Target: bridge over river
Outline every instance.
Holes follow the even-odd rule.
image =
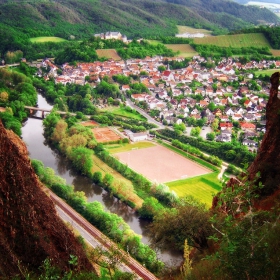
[[[41,117],[43,120],[45,116],[45,113],[49,113],[53,110],[52,109],[48,109],[35,107],[29,106],[24,106],[24,108],[29,110],[30,116],[30,117],[39,118],[41,118],[37,116],[34,116],[33,113],[39,111],[41,112]],[[63,115],[69,115],[67,114],[74,116],[76,116],[76,113],[72,113],[63,111],[58,111],[60,110],[56,111],[58,114]]]

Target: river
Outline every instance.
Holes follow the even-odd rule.
[[[148,229],[147,228],[148,222],[142,219],[139,219],[138,215],[128,206],[112,196],[106,191],[98,185],[94,185],[90,179],[75,172],[67,160],[62,156],[50,148],[45,142],[43,131],[42,120],[33,118],[29,118],[22,129],[22,137],[27,146],[29,152],[30,158],[42,161],[46,167],[51,167],[56,173],[58,175],[66,180],[67,184],[74,186],[75,191],[84,191],[89,202],[94,201],[98,201],[103,205],[106,210],[117,214],[123,218],[126,222],[134,231],[136,233],[142,236],[142,242],[146,244],[150,244],[147,233]],[[171,248],[167,250],[157,250],[157,254],[158,258],[168,265],[171,266],[178,266],[182,260],[182,254],[179,252]],[[38,95],[38,106],[41,108],[48,109],[52,108],[41,95]]]

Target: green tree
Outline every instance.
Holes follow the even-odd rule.
[[[111,186],[112,182],[113,182],[114,178],[111,174],[107,173],[106,173],[104,177],[102,182],[104,185],[108,187]]]
[[[161,245],[165,242],[170,242],[178,248],[182,250],[186,239],[189,245],[198,249],[202,250],[208,247],[207,239],[213,232],[209,219],[210,218],[209,213],[205,210],[204,206],[193,206],[186,202],[180,205],[175,209],[167,209],[158,214],[155,215],[153,222],[151,226],[151,239],[154,244]]]
[[[102,173],[100,171],[96,171],[96,173],[95,171],[92,178],[94,182],[98,184],[102,182]]]
[[[215,133],[213,132],[211,133],[207,133],[206,136],[207,140],[212,141],[215,139]]]

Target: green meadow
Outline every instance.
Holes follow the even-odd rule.
[[[220,191],[222,187],[220,182],[217,177],[219,172],[215,172],[208,174],[199,176],[166,183],[167,186],[172,190],[180,197],[185,197],[187,194],[192,196],[201,202],[206,204],[206,205],[211,208],[213,195]]]
[[[100,112],[108,112],[113,114],[117,116],[130,118],[139,120],[144,121],[147,119],[141,115],[142,114],[130,112],[124,109],[125,108],[111,106],[104,109],[101,109]]]
[[[273,73],[278,72],[279,72],[279,69],[265,69],[267,70],[262,70],[254,72],[255,76],[258,77],[261,75],[269,76],[270,77]]]
[[[63,42],[68,41],[64,39],[59,37],[50,37],[46,36],[44,37],[38,37],[30,38],[30,41],[33,43],[39,43],[54,42]]]

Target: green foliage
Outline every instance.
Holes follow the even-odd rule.
[[[200,139],[199,140],[195,138],[184,135],[178,136],[175,132],[168,129],[164,129],[157,132],[157,137],[163,137],[169,140],[178,139],[181,143],[190,145],[193,147],[197,148],[203,152],[216,156],[222,160],[226,160],[231,163],[243,168],[245,164],[251,163],[256,155],[250,152],[249,152],[247,148],[242,145],[228,143],[208,141]],[[230,150],[234,151],[236,156],[232,158],[233,152],[229,152]]]
[[[208,247],[207,238],[213,233],[209,220],[209,213],[204,210],[206,209],[202,206],[194,206],[189,204],[188,201],[182,201],[177,207],[172,209],[168,209],[154,216],[153,224],[151,226],[151,237],[152,241],[156,244],[161,244],[164,242],[168,241],[179,249],[183,249],[185,240],[187,239],[189,245],[198,249],[202,250]]]
[[[272,48],[276,49],[280,49],[280,39],[279,41],[280,35],[280,27],[278,26],[269,27],[264,25],[262,26],[252,28],[242,29],[240,29],[242,30],[231,32],[235,34],[238,33],[263,33],[268,40],[272,47]]]
[[[135,41],[131,42],[133,43],[128,44],[127,48],[117,49],[118,53],[123,59],[136,58],[144,58],[148,56],[152,57],[158,55],[170,57],[173,57],[175,53],[164,45],[162,44],[150,44],[146,41],[140,41],[142,42],[138,43]]]
[[[91,174],[91,169],[93,165],[92,157],[93,153],[93,151],[87,148],[83,147],[77,147],[72,150],[69,156],[75,168],[84,174],[89,175]]]
[[[198,53],[204,57],[209,57],[218,58],[222,56],[223,57],[231,57],[234,55],[238,55],[242,56],[246,55],[258,60],[260,60],[268,55],[269,55],[270,57],[271,53],[268,47],[246,47],[236,48],[230,47],[224,48],[226,47],[220,47],[216,45],[212,45],[194,44],[194,43],[190,45],[198,52]]]
[[[15,117],[9,113],[7,112],[0,112],[0,119],[1,119],[3,124],[5,128],[11,130],[16,134],[19,136],[21,136],[21,122]]]
[[[278,260],[274,257],[279,254],[279,243],[276,236],[278,235],[280,230],[279,223],[279,204],[268,212],[254,207],[255,203],[259,198],[258,194],[264,186],[255,184],[261,174],[257,174],[253,181],[249,180],[247,174],[242,174],[231,188],[225,187],[219,195],[217,199],[219,208],[226,209],[227,215],[222,215],[218,212],[213,216],[211,220],[215,233],[211,239],[215,242],[219,242],[219,248],[214,255],[209,256],[210,260],[217,261],[217,278],[222,275],[224,279],[267,279],[277,279],[276,273],[278,273],[280,268]]]
[[[62,178],[56,176],[53,170],[49,168],[44,168],[42,162],[34,160],[32,160],[32,164],[41,181],[51,188],[55,193],[64,199],[78,212],[83,215],[86,219],[114,241],[121,244],[125,250],[130,243],[131,252],[130,250],[131,255],[141,262],[146,264],[147,268],[157,274],[163,266],[163,263],[157,260],[156,253],[147,245],[142,244],[138,236],[131,231],[129,227],[122,218],[115,214],[105,211],[102,205],[98,201],[87,203],[85,195],[83,192],[74,192],[73,187],[66,185]],[[132,247],[131,239],[137,240]],[[75,257],[70,260],[75,265]]]
[[[140,215],[141,218],[150,219],[148,220],[153,220],[153,217],[157,214],[164,210],[164,207],[160,204],[156,198],[152,197],[147,197],[149,198],[146,198],[142,205],[142,206],[138,211]]]

